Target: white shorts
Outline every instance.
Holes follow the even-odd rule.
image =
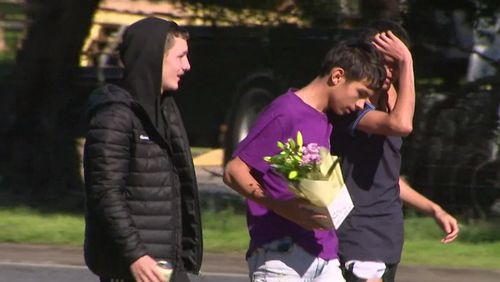
[[[385,272],[386,268],[386,264],[384,262],[368,261],[364,261],[352,260],[345,263],[345,268],[351,271],[356,277],[364,279],[373,279],[382,278]]]
[[[288,248],[283,248],[283,240],[274,241],[256,250],[247,260],[249,268],[249,275],[252,282],[276,282],[280,281],[289,282],[302,282],[306,281],[323,282],[345,282],[340,267],[338,259],[329,260],[327,261],[318,257],[314,257],[299,246],[290,241]]]

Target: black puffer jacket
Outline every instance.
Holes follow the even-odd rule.
[[[156,259],[166,259],[176,264],[176,281],[187,279],[184,270],[198,274],[201,265],[202,253],[202,238],[197,186],[187,137],[176,105],[172,97],[167,94],[160,95],[161,67],[166,26],[155,34],[155,28],[160,20],[152,19],[130,32],[144,32],[143,28],[148,29],[155,48],[150,47],[147,56],[156,56],[157,60],[149,59],[130,63],[125,55],[125,64],[135,65],[143,70],[127,73],[124,81],[125,89],[114,85],[105,85],[90,96],[87,111],[88,128],[84,156],[86,199],[85,259],[88,266],[96,275],[109,278],[131,278],[130,264],[142,256],[149,255]],[[129,52],[142,53],[132,45],[124,54],[137,61],[140,57]],[[139,77],[143,74],[154,79],[148,81]],[[143,46],[149,44],[140,39]]]
[[[165,117],[171,119],[172,144],[168,144],[154,127],[143,109],[125,90],[113,85],[107,85],[92,94],[89,114],[91,117],[85,147],[86,213],[85,259],[90,269],[99,276],[108,277],[130,277],[128,266],[140,257],[147,254],[157,259],[166,259],[184,266],[186,270],[197,273],[200,267],[202,246],[201,227],[195,178],[192,174],[193,170],[189,148],[182,144],[184,132],[177,113],[176,108],[164,107]],[[174,159],[170,153],[170,147],[175,148]]]

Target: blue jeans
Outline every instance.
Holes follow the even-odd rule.
[[[318,257],[313,256],[294,243],[291,239],[287,238],[271,242],[256,250],[247,260],[249,268],[249,275],[252,282],[276,282],[280,281],[287,282],[345,282],[340,267],[338,259],[329,260],[327,261]]]

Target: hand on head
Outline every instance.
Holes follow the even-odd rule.
[[[385,59],[387,63],[393,63],[398,64],[412,59],[411,53],[406,45],[395,35],[390,31],[385,31],[387,32],[382,32],[375,35],[371,43],[383,54]]]

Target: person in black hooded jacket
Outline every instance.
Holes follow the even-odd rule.
[[[124,33],[120,49],[120,56],[124,65],[124,77],[120,86],[107,84],[93,92],[89,98],[86,115],[88,128],[84,152],[84,162],[86,205],[86,223],[84,248],[85,260],[90,270],[100,277],[101,281],[164,281],[157,267],[157,260],[166,260],[174,264],[173,281],[189,281],[187,272],[199,273],[202,256],[202,238],[197,183],[186,133],[177,107],[170,92],[178,89],[180,80],[184,73],[190,70],[187,41],[189,33],[175,23],[156,18],[147,18],[130,25]]]

